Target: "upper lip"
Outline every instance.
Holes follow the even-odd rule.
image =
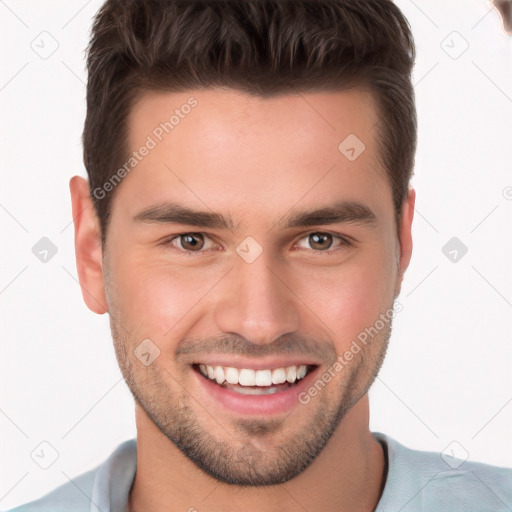
[[[207,356],[194,362],[195,365],[203,364],[214,367],[216,366],[231,367],[239,369],[250,369],[257,370],[274,369],[283,367],[304,365],[309,366],[317,366],[321,363],[306,358],[302,356],[282,358],[274,357],[270,357],[248,358],[240,356],[236,356],[229,354],[220,354]]]

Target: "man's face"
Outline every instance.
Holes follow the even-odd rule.
[[[262,100],[224,89],[181,93],[148,93],[135,104],[128,121],[130,151],[136,151],[151,138],[157,143],[120,183],[115,191],[103,262],[103,272],[116,354],[124,377],[140,408],[173,443],[201,468],[221,481],[245,485],[277,484],[293,478],[315,460],[347,411],[366,393],[381,366],[391,329],[391,320],[340,370],[331,370],[337,356],[348,350],[355,339],[391,308],[401,280],[397,257],[400,253],[390,187],[381,166],[375,138],[378,118],[370,95],[361,91],[291,95]],[[227,228],[200,220],[200,226],[184,218],[167,217],[179,210],[165,207],[168,203],[228,219]],[[154,130],[192,97],[198,102],[168,133]],[[218,368],[209,379],[207,366],[222,366],[229,378],[256,379],[260,386],[217,384]],[[341,217],[332,223],[321,216],[293,223],[300,214],[337,206]],[[340,151],[337,146],[353,133],[365,144],[365,149],[354,161],[350,147]],[[306,403],[304,397],[328,369],[336,376]],[[289,366],[306,366],[310,373],[296,381]],[[268,384],[268,379],[282,380],[281,366],[294,383]]]

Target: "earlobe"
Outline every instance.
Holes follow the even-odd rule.
[[[399,295],[404,274],[409,265],[412,255],[413,244],[412,235],[412,224],[414,216],[414,211],[416,194],[415,190],[411,187],[408,192],[408,195],[402,206],[402,212],[399,229],[399,254],[397,258],[398,270],[395,292],[395,298]]]
[[[106,298],[102,266],[102,256],[101,235],[98,218],[91,197],[87,180],[79,176],[74,176],[69,183],[72,205],[72,211],[75,234],[75,252],[78,276],[84,301],[89,309],[94,312],[100,314],[105,314],[108,310]]]

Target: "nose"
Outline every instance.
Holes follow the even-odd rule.
[[[236,334],[255,344],[269,344],[281,336],[297,331],[299,324],[299,314],[294,294],[287,284],[284,275],[280,275],[278,266],[274,265],[270,266],[264,252],[254,262],[248,263],[241,258],[236,259],[234,267],[221,283],[220,296],[215,307],[215,320],[219,329],[224,332]]]

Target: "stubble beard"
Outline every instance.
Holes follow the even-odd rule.
[[[155,365],[144,367],[132,354],[137,344],[135,340],[123,337],[111,316],[111,327],[116,356],[123,376],[136,402],[162,433],[187,457],[206,473],[222,483],[238,486],[264,486],[285,483],[300,474],[315,460],[327,443],[348,411],[365,395],[377,376],[384,360],[392,330],[392,321],[365,347],[353,359],[354,363],[346,367],[333,378],[327,387],[337,386],[337,399],[328,401],[328,394],[323,391],[306,405],[296,407],[315,407],[314,411],[308,424],[297,427],[294,417],[294,410],[284,419],[272,419],[250,420],[242,418],[228,422],[226,417],[207,415],[216,429],[221,431],[225,441],[214,437],[192,407],[198,403],[168,372],[161,374]],[[200,406],[203,416],[208,413]],[[280,440],[272,443],[272,438]]]

